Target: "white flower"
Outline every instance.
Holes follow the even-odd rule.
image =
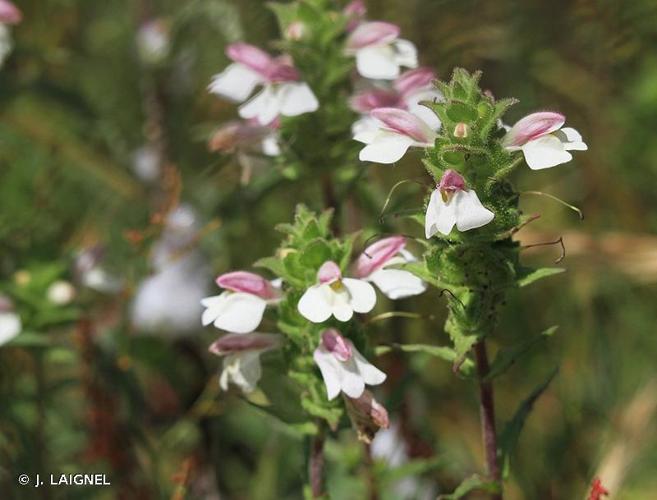
[[[248,393],[253,391],[261,377],[260,355],[269,350],[278,347],[281,341],[281,336],[277,334],[249,333],[245,334],[228,334],[215,341],[209,348],[210,352],[220,356],[224,356],[222,372],[220,376],[220,386],[224,391],[228,390],[229,383],[237,385],[243,392]]]
[[[10,299],[4,295],[0,295],[0,346],[10,341],[20,333],[22,329],[22,323],[20,317],[13,309],[13,305]]]
[[[539,112],[528,115],[517,122],[508,132],[502,142],[508,151],[516,151],[521,150],[529,167],[534,170],[550,168],[568,162],[572,159],[572,154],[568,151],[575,150],[584,151],[588,149],[587,145],[583,142],[582,137],[574,128],[562,128],[565,122],[565,116],[555,112]]]
[[[345,338],[335,329],[328,329],[323,332],[319,346],[314,352],[313,357],[321,372],[326,386],[328,399],[331,400],[338,396],[341,391],[351,398],[359,398],[365,390],[365,385],[378,385],[384,382],[387,375],[371,364],[359,353],[350,340]]]
[[[170,31],[167,23],[160,19],[153,19],[143,23],[139,28],[137,34],[137,45],[139,50],[139,54],[146,63],[157,64],[163,61],[168,56],[170,49]]]
[[[279,298],[278,290],[270,282],[259,276],[249,272],[238,271],[220,275],[216,280],[217,285],[227,290],[218,296],[204,298],[201,303],[206,309],[202,316],[202,324],[206,326],[213,323],[216,328],[235,333],[246,333],[254,331],[260,324],[267,305],[277,302]]]
[[[302,316],[314,323],[321,323],[333,316],[340,321],[349,321],[352,317],[354,312],[366,313],[372,310],[376,303],[376,293],[372,286],[366,281],[352,278],[343,278],[337,263],[327,260],[318,271],[318,283],[306,290],[298,304],[298,310]]]
[[[364,128],[357,131],[354,140],[367,144],[360,152],[359,157],[360,161],[368,161],[385,164],[394,163],[401,159],[410,147],[432,147],[437,134],[422,120],[408,111],[395,108],[379,108],[371,111],[370,116],[377,120],[377,129]]]
[[[50,285],[47,290],[47,297],[50,302],[56,305],[65,305],[70,303],[74,298],[76,291],[72,284],[64,280],[58,280]]]
[[[227,67],[222,73],[215,75],[209,87],[209,91],[237,102],[244,102],[258,85],[263,85],[262,91],[239,108],[239,115],[246,119],[255,119],[262,125],[268,125],[280,115],[287,116],[295,116],[317,110],[319,106],[317,99],[308,85],[299,81],[299,74],[287,57],[274,58],[256,47],[243,43],[235,43],[227,47],[226,54],[235,62]]]
[[[409,41],[398,38],[400,33],[399,27],[393,24],[384,22],[364,22],[354,29],[347,40],[347,53],[356,57],[356,63],[359,74],[366,78],[377,79],[394,79],[399,76],[401,67],[413,68],[418,67],[417,50],[413,44]]]
[[[482,205],[475,191],[466,188],[464,179],[456,172],[450,169],[445,172],[436,190],[432,193],[426,214],[425,223],[426,238],[430,238],[438,232],[448,236],[455,225],[459,231],[466,231],[486,225],[493,220],[495,214]]]
[[[367,247],[359,257],[356,264],[356,275],[362,279],[373,282],[386,296],[393,300],[400,299],[420,294],[426,290],[426,286],[424,282],[410,272],[402,269],[392,269],[388,267],[415,261],[415,257],[405,249],[406,239],[402,236],[392,236],[378,241]]]

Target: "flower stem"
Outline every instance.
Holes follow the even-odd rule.
[[[325,430],[323,425],[320,425],[317,434],[311,439],[308,466],[309,480],[312,494],[312,498],[321,498],[324,494],[324,467],[325,463],[324,454]]]
[[[474,347],[479,384],[480,404],[480,415],[482,431],[482,437],[486,462],[486,468],[488,476],[493,480],[501,484],[501,476],[497,454],[497,440],[494,405],[494,395],[492,382],[486,380],[489,370],[489,364],[487,351],[485,340],[479,340]],[[502,500],[502,493],[497,493],[491,495],[491,500]]]

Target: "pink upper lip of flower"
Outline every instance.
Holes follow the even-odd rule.
[[[7,0],[0,0],[0,23],[7,24],[19,24],[22,20],[22,14],[20,10],[12,3]]]
[[[322,284],[329,284],[341,279],[341,271],[339,267],[335,262],[331,261],[327,261],[319,268],[317,275],[318,281]]]
[[[298,80],[299,76],[298,72],[292,64],[290,59],[285,56],[274,58],[264,51],[252,45],[246,43],[238,42],[229,45],[226,49],[226,55],[233,61],[244,65],[261,75],[264,79],[272,83],[277,82],[294,81]]]
[[[276,334],[264,334],[254,332],[245,334],[228,334],[221,337],[210,345],[208,350],[212,353],[218,355],[224,355],[236,352],[240,352],[254,350],[264,350],[269,349],[278,345],[280,341],[280,336]]]
[[[400,33],[400,28],[392,23],[377,21],[372,22],[367,22],[360,25],[352,32],[347,41],[347,48],[351,50],[356,50],[375,45],[381,45],[389,43],[398,38]]]
[[[465,181],[462,176],[452,169],[446,170],[441,178],[438,188],[440,191],[449,192],[453,192],[460,191],[465,189]]]
[[[242,271],[236,271],[220,275],[216,280],[217,285],[222,288],[236,292],[248,293],[259,297],[266,300],[275,299],[278,295],[276,291],[270,282],[260,276],[253,273]]]
[[[402,236],[394,236],[382,239],[367,247],[359,257],[356,264],[356,275],[362,278],[367,277],[377,270],[381,268],[404,248],[407,240]]]
[[[419,90],[428,88],[436,78],[435,74],[431,69],[424,67],[419,67],[405,72],[396,79],[393,84],[399,94],[406,96]]]
[[[380,121],[388,128],[393,131],[411,138],[420,143],[429,143],[432,139],[428,126],[417,117],[411,113],[405,110],[394,108],[379,108],[372,111],[370,115],[374,118]]]
[[[503,140],[504,145],[508,147],[514,147],[521,146],[530,141],[557,130],[561,128],[565,122],[565,116],[559,113],[546,111],[529,114],[518,121],[509,131]]]
[[[353,96],[350,101],[351,108],[360,113],[367,113],[375,109],[388,107],[405,109],[406,105],[400,95],[394,91],[381,89],[375,89],[361,92]]]
[[[351,344],[335,329],[327,329],[322,334],[322,338],[321,342],[323,347],[329,352],[333,354],[336,359],[343,362],[348,361],[353,355]]]

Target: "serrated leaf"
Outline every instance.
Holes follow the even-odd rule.
[[[285,268],[281,259],[274,257],[265,257],[256,261],[253,265],[256,267],[267,269],[279,277],[283,277],[287,274]]]
[[[565,272],[565,268],[540,268],[536,269],[528,268],[521,268],[516,281],[519,287],[524,287],[544,278]]]
[[[501,489],[500,484],[475,474],[476,475],[471,476],[466,479],[455,489],[453,493],[444,495],[439,495],[438,500],[458,500],[463,498],[470,493],[476,491],[480,491],[490,493],[500,493]]]
[[[436,346],[424,344],[391,344],[387,345],[380,345],[375,348],[375,352],[377,356],[382,355],[395,350],[411,353],[423,353],[453,363],[459,359],[459,354],[452,348],[444,346]],[[460,371],[465,375],[469,375],[473,372],[474,364],[470,359],[465,359],[460,367]]]
[[[508,349],[501,350],[497,355],[491,366],[488,374],[485,380],[491,380],[506,372],[518,359],[535,345],[541,341],[554,334],[559,327],[555,325],[542,332],[531,336],[516,346]]]
[[[395,266],[390,266],[390,268],[396,268],[405,270],[410,272],[419,278],[435,287],[443,289],[448,288],[445,284],[438,280],[427,268],[424,262],[420,261],[416,261]]]
[[[299,262],[302,265],[311,269],[316,270],[325,262],[332,259],[330,247],[324,239],[315,239],[302,249],[300,253]]]
[[[535,403],[538,399],[548,387],[559,371],[559,367],[556,367],[542,383],[538,385],[526,399],[520,404],[513,417],[506,425],[503,431],[500,435],[499,443],[499,454],[502,462],[503,476],[508,477],[510,466],[510,456],[517,444],[520,434],[529,415]]]

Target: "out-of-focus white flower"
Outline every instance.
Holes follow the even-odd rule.
[[[59,280],[52,283],[47,290],[47,297],[50,302],[56,305],[68,305],[73,299],[75,297],[76,291],[74,287],[70,282],[63,280]]]
[[[20,23],[22,20],[22,13],[15,5],[7,0],[0,0],[0,66],[1,68],[6,58],[12,50],[13,46],[12,38],[8,26],[11,25]]]
[[[219,356],[224,356],[223,369],[220,378],[220,386],[224,391],[228,390],[229,383],[237,385],[243,392],[248,393],[253,391],[261,377],[260,355],[269,350],[279,347],[283,338],[277,334],[251,333],[243,334],[229,334],[220,338],[210,346],[209,351]]]
[[[132,169],[136,176],[144,182],[151,183],[160,178],[161,172],[161,159],[160,155],[155,147],[147,145],[144,145],[135,151],[132,156]]]
[[[420,294],[426,290],[426,286],[424,282],[410,272],[402,269],[391,269],[390,266],[416,261],[415,257],[405,249],[406,239],[402,236],[393,236],[382,239],[367,247],[359,257],[356,263],[356,276],[373,283],[388,297],[393,300],[400,299]]]
[[[255,119],[262,125],[268,125],[279,116],[295,116],[318,110],[319,102],[307,84],[299,81],[299,74],[289,58],[284,56],[275,58],[256,47],[245,43],[234,43],[227,47],[226,54],[234,62],[219,74],[214,76],[208,88],[210,92],[238,102],[243,102],[249,97],[257,86],[262,85],[264,89],[239,108],[239,115],[246,119]]]
[[[211,151],[233,152],[238,151],[249,153],[261,153],[267,156],[277,156],[281,152],[278,140],[278,134],[277,130],[280,125],[280,121],[276,120],[267,126],[260,125],[257,121],[251,120],[249,121],[232,121],[224,124],[214,132],[210,139],[208,144]]]
[[[152,19],[142,24],[139,29],[137,35],[137,43],[140,55],[143,60],[150,64],[158,64],[168,57],[170,49],[170,34],[168,24],[164,21],[160,19]]]
[[[327,261],[320,268],[317,275],[318,283],[308,288],[299,301],[298,310],[302,316],[314,323],[321,323],[333,316],[340,321],[349,321],[355,312],[366,313],[372,310],[376,303],[376,294],[374,289],[367,281],[351,278],[343,278],[339,267],[334,261]]]
[[[216,328],[235,333],[248,333],[254,331],[259,325],[262,320],[267,305],[276,303],[280,298],[280,293],[271,282],[253,273],[241,271],[236,271],[220,275],[216,280],[217,285],[227,291],[217,296],[204,298],[201,302],[206,309],[202,316],[202,324],[206,326],[212,323]]]
[[[162,235],[152,251],[151,263],[156,273],[142,281],[137,290],[132,306],[132,321],[135,327],[144,333],[157,334],[174,337],[183,336],[198,330],[198,319],[202,313],[201,301],[207,294],[209,269],[205,259],[198,250],[192,247],[198,231],[197,218],[192,208],[186,205],[181,205],[172,211],[167,217]]]
[[[362,23],[352,31],[347,40],[346,45],[347,53],[356,57],[356,63],[359,74],[366,78],[388,80],[397,78],[400,74],[401,67],[414,68],[418,66],[417,51],[415,47],[410,41],[399,38],[400,28],[392,23],[374,21]]]
[[[99,246],[94,246],[82,250],[78,253],[75,259],[73,269],[76,278],[76,282],[80,285],[102,293],[116,293],[120,291],[123,284],[121,279],[109,273],[102,267],[103,249]]]
[[[450,169],[444,173],[436,190],[432,193],[426,214],[425,223],[426,238],[430,238],[438,232],[448,236],[455,225],[459,231],[465,231],[481,227],[492,221],[494,217],[494,213],[483,206],[474,190],[468,189],[462,176]]]
[[[328,400],[334,399],[343,391],[349,398],[358,398],[362,396],[366,385],[378,385],[384,382],[387,375],[368,362],[358,351],[350,340],[344,337],[336,329],[328,329],[323,332],[319,346],[314,352],[313,357],[321,372],[326,386]]]
[[[353,140],[366,144],[359,154],[359,160],[385,164],[394,163],[401,159],[410,147],[432,147],[437,135],[425,122],[410,112],[395,108],[381,108],[371,111],[370,116],[376,120],[376,127],[368,130],[358,130]]]
[[[21,317],[14,311],[13,304],[9,298],[3,295],[0,295],[0,346],[10,341],[20,333],[22,329]]]
[[[573,150],[584,151],[588,149],[587,145],[583,142],[582,137],[574,128],[562,128],[565,122],[565,116],[561,114],[552,112],[539,112],[528,115],[517,122],[507,133],[503,140],[503,144],[509,152],[521,150],[529,167],[534,170],[550,168],[568,162],[572,159],[572,155],[569,151]]]

